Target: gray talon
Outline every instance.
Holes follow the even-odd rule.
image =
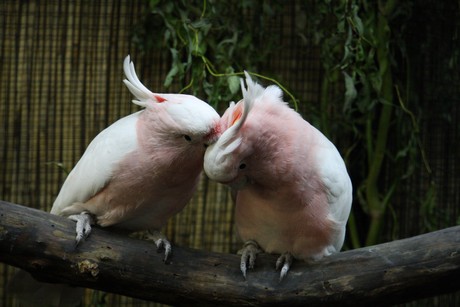
[[[149,231],[147,235],[147,239],[153,241],[157,247],[159,251],[162,247],[165,251],[164,263],[165,262],[166,262],[171,254],[172,250],[171,244],[164,235],[160,232],[156,230],[151,232]]]
[[[76,222],[76,237],[75,246],[78,246],[81,241],[86,239],[89,235],[91,232],[92,227],[91,226],[95,224],[95,218],[88,212],[84,211],[79,214],[75,215],[70,215],[68,218]]]
[[[240,269],[242,272],[245,279],[246,279],[247,268],[252,269],[254,268],[256,258],[258,253],[262,252],[262,251],[258,245],[254,240],[248,240],[244,245],[242,249],[238,251],[238,254],[241,254]]]
[[[288,252],[286,252],[279,257],[276,262],[276,270],[281,269],[279,281],[281,282],[283,279],[287,274],[293,261],[293,256]]]

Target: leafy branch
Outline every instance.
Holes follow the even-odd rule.
[[[349,224],[352,247],[376,244],[379,239],[384,218],[394,196],[403,180],[409,178],[418,164],[417,157],[422,155],[426,170],[430,171],[419,135],[418,120],[415,110],[420,113],[417,105],[411,105],[412,111],[402,97],[399,88],[404,87],[410,93],[410,75],[405,79],[398,76],[401,72],[394,64],[408,57],[401,31],[392,31],[403,28],[410,16],[412,3],[393,0],[383,1],[350,0],[337,2],[314,1],[315,11],[305,9],[309,23],[306,36],[320,47],[325,75],[323,82],[323,92],[321,104],[321,129],[338,139],[350,139],[352,144],[345,150],[355,183],[357,198],[360,208],[368,217],[367,236],[359,236],[359,222],[352,213]],[[327,113],[333,104],[342,105],[343,114],[334,119],[347,129],[330,130],[332,120]],[[342,83],[343,99],[334,99],[339,93],[330,93],[337,83]],[[390,172],[385,170],[386,165],[393,165]],[[394,138],[396,132],[399,138]]]
[[[276,12],[282,9],[282,3],[278,1],[265,1],[247,0],[230,3],[208,0],[177,1],[173,3],[166,0],[150,0],[150,9],[144,20],[137,29],[134,39],[140,49],[147,53],[151,51],[168,53],[171,61],[171,67],[165,79],[164,86],[169,87],[174,86],[180,88],[179,92],[187,91],[194,95],[205,97],[217,108],[224,101],[226,106],[228,101],[235,100],[239,94],[240,85],[239,76],[243,76],[243,70],[249,71],[253,75],[277,84],[288,95],[297,110],[297,101],[293,95],[276,80],[252,71],[261,71],[262,64],[266,63],[267,58],[278,46],[276,38],[270,30],[269,22],[274,16]]]

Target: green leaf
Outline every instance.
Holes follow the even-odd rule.
[[[358,14],[359,8],[359,6],[357,5],[353,5],[353,9],[352,7],[353,13],[352,20],[354,28],[355,28],[358,33],[359,36],[362,36],[364,32],[364,28],[363,23],[361,19]]]
[[[229,89],[232,94],[236,94],[240,89],[240,78],[236,76],[231,76],[227,78],[228,85]]]
[[[349,75],[345,72],[343,72],[345,83],[345,94],[344,111],[350,109],[351,107],[351,103],[356,99],[357,95],[357,91],[355,87],[354,79]]]
[[[178,66],[173,66],[168,73],[165,79],[164,84],[165,87],[169,87],[171,84],[173,80],[174,76],[176,76],[178,74],[179,70]]]

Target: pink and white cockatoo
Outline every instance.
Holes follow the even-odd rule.
[[[294,258],[303,260],[320,258],[340,251],[344,241],[346,224],[350,212],[352,200],[352,185],[344,162],[335,146],[319,131],[283,102],[281,89],[274,85],[264,88],[252,80],[246,72],[247,90],[241,80],[243,99],[235,105],[233,101],[222,117],[221,122],[222,135],[217,142],[207,148],[203,167],[210,179],[229,185],[236,190],[236,200],[235,218],[237,231],[242,240],[246,242],[243,247],[240,267],[245,278],[248,267],[253,268],[257,253],[262,252],[281,254],[276,263],[276,268],[281,269],[280,280],[286,275]]]
[[[169,218],[183,209],[194,193],[202,168],[205,149],[218,138],[220,117],[214,109],[205,102],[191,95],[175,94],[154,94],[140,82],[128,54],[124,61],[125,84],[136,99],[132,101],[145,109],[120,119],[96,136],[65,181],[51,209],[51,213],[68,217],[76,222],[76,240],[77,244],[90,233],[92,224],[97,224],[103,227],[112,226],[130,231],[152,230],[151,236],[158,248],[165,247],[165,261],[171,252],[171,244],[159,231]]]
[[[128,55],[124,61],[124,71],[127,78],[124,82],[130,91],[138,99],[132,101],[146,109],[120,119],[96,136],[65,181],[51,209],[51,213],[68,217],[76,222],[76,244],[89,235],[93,222],[103,227],[112,226],[130,231],[147,230],[153,231],[150,237],[157,246],[165,249],[165,262],[171,252],[171,244],[159,231],[169,218],[183,209],[192,196],[202,170],[205,147],[215,141],[219,136],[219,115],[211,106],[193,96],[177,94],[156,94],[147,89],[139,80]],[[44,284],[36,281],[24,271],[19,271],[10,284],[10,290],[26,305],[66,306],[78,304],[83,294],[81,289],[59,284]]]

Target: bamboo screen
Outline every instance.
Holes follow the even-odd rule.
[[[132,98],[122,82],[123,77],[122,64],[125,55],[131,54],[141,80],[154,91],[164,92],[163,81],[169,68],[168,59],[158,54],[142,54],[132,43],[133,30],[147,7],[147,0],[124,1],[89,1],[39,0],[23,1],[7,0],[0,3],[0,199],[45,210],[49,210],[68,171],[72,168],[94,136],[118,119],[139,109],[130,102]],[[436,215],[431,227],[445,227],[456,224],[459,214],[460,191],[459,172],[459,87],[451,93],[454,103],[448,120],[438,115],[437,93],[425,93],[420,89],[421,101],[429,109],[422,125],[422,133],[433,174],[429,179],[424,173],[411,180],[403,194],[398,196],[394,206],[388,215],[385,240],[414,235],[427,229],[422,227],[425,221],[417,220],[422,208],[418,202],[426,194],[427,180],[436,180],[439,185],[436,212],[449,213]],[[185,210],[169,221],[164,231],[173,244],[222,252],[235,252],[240,246],[233,227],[233,208],[227,188],[203,179],[195,196]],[[274,21],[274,27],[281,28],[283,48],[271,57],[270,67],[278,76],[303,102],[313,104],[319,100],[322,75],[317,50],[303,46],[295,32],[295,5],[289,5]],[[142,301],[89,291],[86,304],[95,304],[104,301],[108,304],[125,306],[147,304]],[[7,290],[7,283],[13,268],[0,264],[0,306],[15,306]],[[434,84],[441,81],[438,61],[427,59],[423,79]],[[307,108],[303,104],[300,109],[308,120]]]
[[[142,56],[131,43],[134,26],[147,6],[147,1],[3,1],[0,5],[0,71],[0,115],[1,121],[0,140],[0,199],[49,211],[64,179],[94,136],[118,119],[139,109],[131,103],[132,97],[122,82],[123,78],[122,62],[125,56],[131,54],[141,79],[150,88],[158,92],[163,92],[162,84],[166,73],[167,63],[157,56],[150,57]],[[226,189],[216,185],[209,185],[203,180],[195,197],[184,211],[170,222],[165,230],[166,235],[175,244],[226,252],[233,248],[232,206],[227,197]],[[12,302],[6,291],[7,281],[12,269],[2,265],[0,269],[3,273],[0,280],[1,296],[0,305],[10,306]],[[112,297],[109,301],[127,304],[132,300]]]

